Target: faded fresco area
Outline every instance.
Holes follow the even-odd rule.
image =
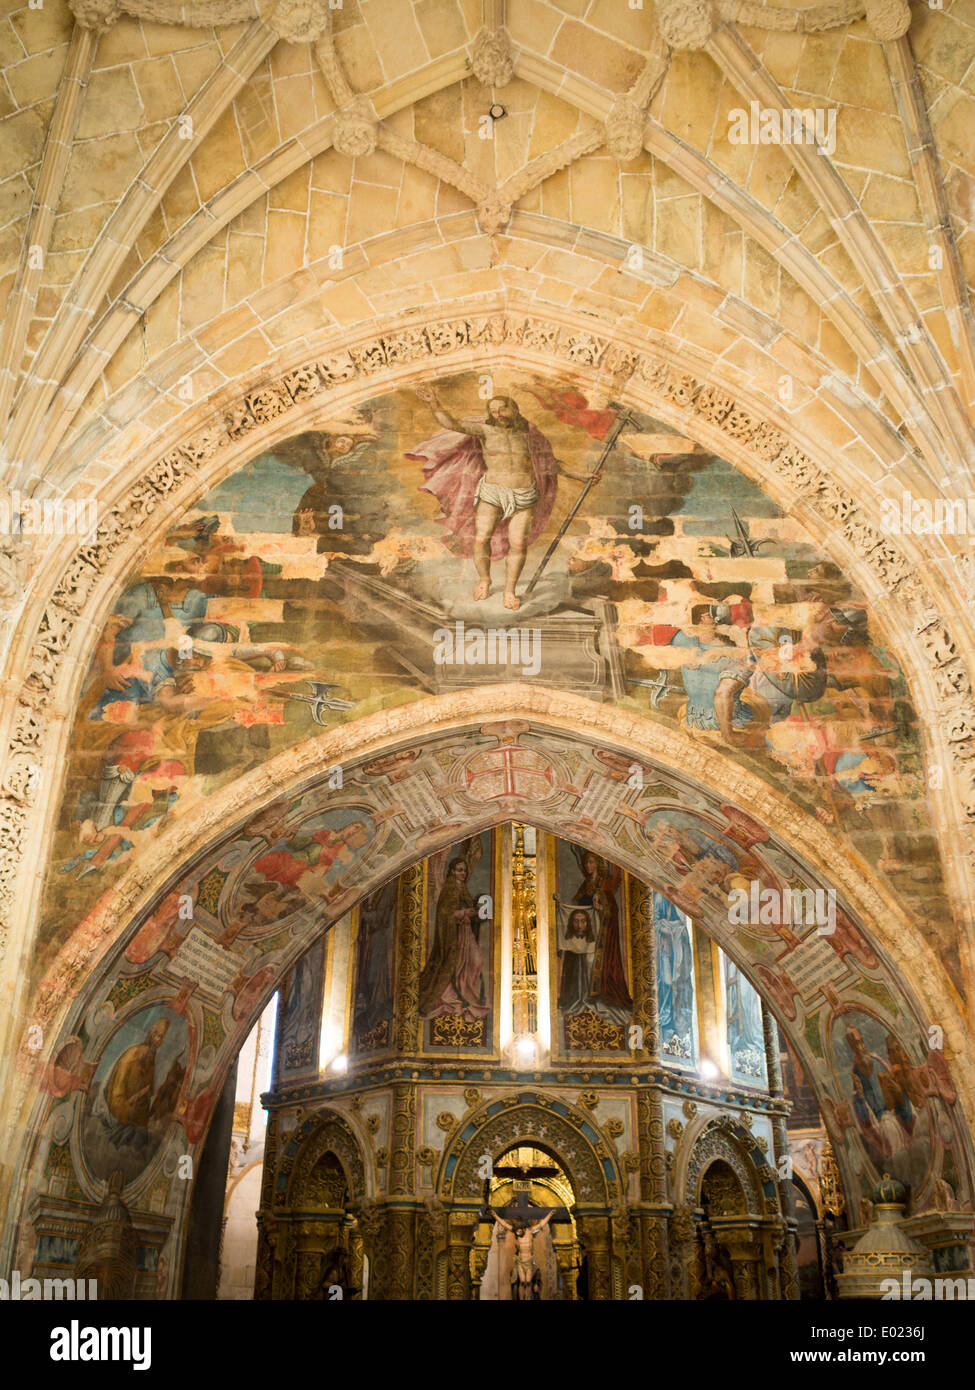
[[[379,708],[458,688],[513,679],[535,681],[626,706],[730,753],[842,835],[909,900],[941,951],[940,923],[948,922],[922,775],[915,714],[894,657],[880,645],[864,601],[793,522],[739,472],[650,417],[591,401],[562,383],[498,373],[490,381],[471,373],[386,395],[252,460],[206,496],[146,559],[119,598],[97,645],[78,713],[45,909],[43,970],[69,930],[127,866],[139,845],[219,788],[287,747]],[[305,872],[326,887],[369,829],[350,823],[300,850]],[[301,875],[290,871],[274,890],[297,890]],[[267,885],[257,877],[252,896],[258,914]]]

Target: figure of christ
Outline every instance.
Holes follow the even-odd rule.
[[[492,1213],[499,1228],[503,1228],[514,1235],[516,1251],[512,1269],[511,1283],[515,1286],[513,1293],[518,1300],[530,1300],[532,1296],[532,1287],[538,1270],[533,1251],[533,1240],[549,1222],[554,1214],[553,1207],[542,1220],[532,1227],[517,1225],[498,1216],[496,1212]]]
[[[584,483],[602,476],[570,472],[554,455],[547,437],[523,417],[515,400],[504,395],[490,399],[484,419],[459,421],[448,412],[431,387],[417,387],[416,395],[431,408],[435,417],[449,434],[435,436],[406,455],[425,462],[422,490],[430,492],[440,502],[447,530],[447,546],[456,553],[473,557],[478,579],[473,592],[474,599],[485,600],[491,592],[491,560],[505,557],[504,607],[516,611],[522,604],[515,590],[526,559],[528,545],[542,533],[552,512],[559,475]]]

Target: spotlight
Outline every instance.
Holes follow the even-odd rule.
[[[518,1061],[527,1066],[534,1065],[536,1058],[536,1039],[530,1035],[521,1035],[515,1041],[514,1048]]]
[[[332,1060],[330,1066],[331,1070],[340,1073],[345,1073],[348,1068],[349,1060],[346,1054],[340,1054]]]
[[[719,1069],[713,1061],[708,1058],[703,1058],[700,1067],[700,1074],[703,1080],[712,1080],[716,1078],[720,1075]]]

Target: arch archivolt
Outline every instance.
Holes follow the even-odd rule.
[[[297,1210],[317,1204],[312,1187],[316,1167],[324,1157],[334,1155],[341,1167],[351,1201],[359,1203],[370,1195],[366,1166],[360,1144],[347,1119],[335,1110],[318,1111],[300,1122],[282,1143],[273,1200],[274,1208],[282,1206]]]
[[[9,1154],[20,1210],[40,1176],[35,1155],[81,1096],[102,1054],[101,1038],[136,980],[145,1006],[173,1008],[221,1033],[187,1081],[163,1152],[199,1145],[238,1047],[283,976],[320,933],[381,882],[456,839],[513,818],[576,839],[682,903],[682,878],[647,840],[629,830],[654,808],[689,809],[708,834],[719,838],[745,817],[752,827],[772,827],[751,851],[772,881],[835,886],[841,931],[836,940],[835,980],[827,1009],[861,1009],[860,984],[890,1000],[891,1025],[920,1062],[930,1019],[944,1028],[944,1057],[958,1095],[946,1117],[964,1186],[971,1165],[964,1117],[973,1103],[970,1040],[960,1013],[939,980],[932,950],[889,893],[849,858],[822,825],[764,782],[681,732],[583,697],[515,685],[482,688],[414,702],[336,729],[280,755],[205,802],[201,810],[172,826],[89,914],[44,978],[33,1000],[30,1018],[50,1041],[51,1056],[65,1057],[57,1088],[47,1085],[45,1063],[25,1042],[10,1103],[19,1117],[19,1148]],[[260,817],[284,806],[295,828],[327,809],[342,814],[352,804],[382,830],[325,901],[255,929],[275,932],[275,947],[249,964],[245,940],[238,975],[217,995],[196,997],[198,983],[169,967],[180,942],[163,919],[176,889],[192,896],[202,876],[250,857]],[[829,1062],[811,1052],[806,1009],[818,1018],[826,1006],[817,994],[803,1007],[793,987],[780,980],[772,1006],[817,1093],[836,1087]],[[745,952],[728,920],[726,903],[718,892],[687,907],[760,988],[781,947],[779,938]],[[533,766],[491,801],[468,788],[467,767],[472,758],[502,763],[517,749]],[[584,822],[575,810],[580,791],[560,768],[570,754],[583,778],[601,778],[628,814]],[[431,831],[429,817],[403,820],[413,776],[435,785],[444,810]],[[638,806],[644,795],[614,782],[611,753],[641,761],[655,790],[645,808]],[[833,1140],[847,1187],[853,1191],[862,1159],[855,1130]],[[233,901],[206,908],[195,901],[193,923],[215,938],[234,915]],[[326,790],[327,773],[338,761],[345,770],[345,789],[339,799]],[[68,1055],[64,1043],[85,1036],[93,1041]],[[156,1179],[149,1170],[138,1175],[138,1191]],[[172,1196],[174,1220],[183,1217],[178,1190]],[[551,782],[538,778],[538,760],[550,767]],[[801,942],[785,968],[803,960]],[[130,960],[129,947],[138,933],[141,944]],[[902,984],[907,965],[912,989]]]
[[[567,1174],[578,1204],[607,1209],[619,1202],[626,1185],[612,1148],[598,1129],[592,1116],[565,1100],[542,1092],[520,1091],[487,1102],[467,1114],[443,1150],[436,1179],[437,1194],[444,1202],[467,1203],[479,1200],[484,1188],[482,1164],[485,1154],[493,1162],[510,1149],[519,1145],[542,1148],[556,1156]]]
[[[731,1115],[711,1116],[704,1114],[690,1122],[682,1134],[676,1150],[672,1183],[675,1203],[697,1210],[702,1206],[702,1188],[708,1169],[716,1162],[726,1163],[737,1178],[747,1201],[748,1215],[753,1218],[774,1217],[781,1213],[774,1171],[756,1138],[741,1120]]]

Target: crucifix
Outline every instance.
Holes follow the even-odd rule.
[[[539,1237],[548,1242],[548,1237],[542,1235],[545,1227],[556,1221],[569,1222],[569,1212],[563,1207],[544,1207],[532,1202],[531,1182],[538,1179],[554,1177],[560,1170],[554,1165],[521,1162],[495,1168],[494,1177],[512,1180],[514,1188],[514,1200],[503,1207],[492,1209],[489,1204],[491,1178],[486,1180],[482,1219],[495,1221],[494,1239],[499,1253],[504,1245],[510,1250],[510,1297],[518,1302],[553,1297],[551,1273],[547,1285],[543,1267],[550,1269],[554,1254],[547,1256],[537,1255],[534,1241]]]

